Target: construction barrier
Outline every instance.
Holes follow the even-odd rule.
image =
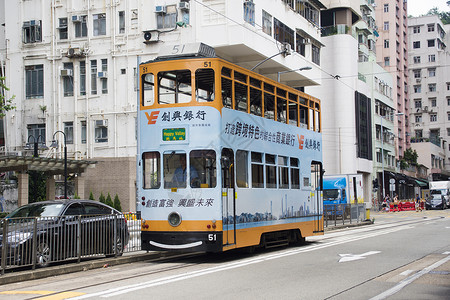
[[[399,211],[412,211],[416,210],[416,205],[415,201],[400,201],[398,202],[398,206],[399,207],[395,208],[394,203],[391,202],[390,205],[390,212]],[[424,202],[421,201],[419,207],[419,209],[423,210],[424,208]]]

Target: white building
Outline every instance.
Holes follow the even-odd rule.
[[[135,201],[135,180],[137,79],[136,70],[138,62],[156,57],[161,47],[201,41],[213,47],[218,55],[250,69],[266,58],[274,56],[254,70],[276,80],[279,71],[291,71],[280,76],[282,82],[296,87],[320,84],[322,75],[320,63],[321,52],[320,9],[324,7],[321,1],[315,0],[306,2],[283,0],[228,1],[222,0],[185,1],[171,0],[162,1],[148,0],[56,0],[12,1],[0,0],[1,10],[5,13],[6,67],[7,83],[14,95],[17,108],[7,114],[5,125],[5,152],[23,154],[30,136],[49,145],[53,138],[60,140],[56,155],[60,155],[65,135],[69,159],[86,159],[98,161],[97,166],[82,175],[85,187],[79,196],[87,197],[91,191],[97,199],[100,193],[119,194],[124,210],[133,210]],[[279,55],[284,47],[292,48],[292,54],[287,56]],[[371,170],[370,163],[360,161],[364,172]],[[41,156],[55,154],[53,149],[41,152]],[[342,65],[355,59],[349,56],[345,61],[339,60]],[[293,71],[303,67],[312,67],[309,71]],[[356,48],[356,42],[353,38],[349,43]]]
[[[428,168],[431,175],[429,179],[440,180],[447,180],[450,176],[450,55],[447,45],[450,43],[450,26],[442,24],[437,15],[408,18],[409,54],[409,86],[411,98],[410,115],[412,133],[411,146],[419,155],[418,162]]]

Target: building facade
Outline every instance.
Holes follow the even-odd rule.
[[[411,140],[411,146],[419,155],[418,162],[429,169],[429,180],[448,180],[450,176],[450,59],[450,52],[447,46],[450,41],[449,34],[450,26],[442,24],[437,15],[409,18],[408,23],[409,47],[409,86],[411,98],[410,111],[411,127],[413,128]]]
[[[16,109],[8,113],[4,123],[5,141],[4,153],[30,154],[25,146],[31,137],[48,146],[52,140],[59,140],[58,147],[40,151],[41,156],[61,157],[63,146],[67,145],[69,159],[87,159],[97,161],[96,167],[83,174],[85,187],[82,197],[87,197],[91,191],[97,199],[101,193],[119,194],[124,210],[133,210],[135,202],[136,146],[137,72],[138,63],[156,58],[162,47],[175,46],[188,43],[201,42],[214,47],[217,55],[261,74],[295,87],[319,85],[322,77],[321,66],[322,47],[320,25],[320,10],[326,8],[321,1],[272,1],[268,0],[246,1],[205,0],[201,2],[191,1],[118,0],[107,2],[100,0],[66,0],[9,1],[1,0],[2,10],[5,14],[5,73],[8,85],[15,96]],[[295,71],[308,66],[308,71]],[[269,57],[274,58],[258,64]]]

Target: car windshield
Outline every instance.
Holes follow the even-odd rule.
[[[17,218],[36,217],[40,217],[59,216],[64,205],[60,203],[50,204],[36,204],[26,205],[19,208],[9,214],[6,218]]]
[[[340,198],[340,190],[336,189],[331,189],[329,190],[323,190],[323,200],[339,200]]]

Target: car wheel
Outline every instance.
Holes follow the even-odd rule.
[[[51,260],[51,250],[49,245],[47,241],[43,240],[45,241],[39,241],[36,251],[36,265],[40,267],[46,267],[50,264]]]
[[[117,250],[117,256],[122,256],[124,247],[122,237],[118,236],[117,237],[115,242],[113,237],[112,236],[111,241],[110,250],[107,256],[114,256],[116,253],[116,248]]]

